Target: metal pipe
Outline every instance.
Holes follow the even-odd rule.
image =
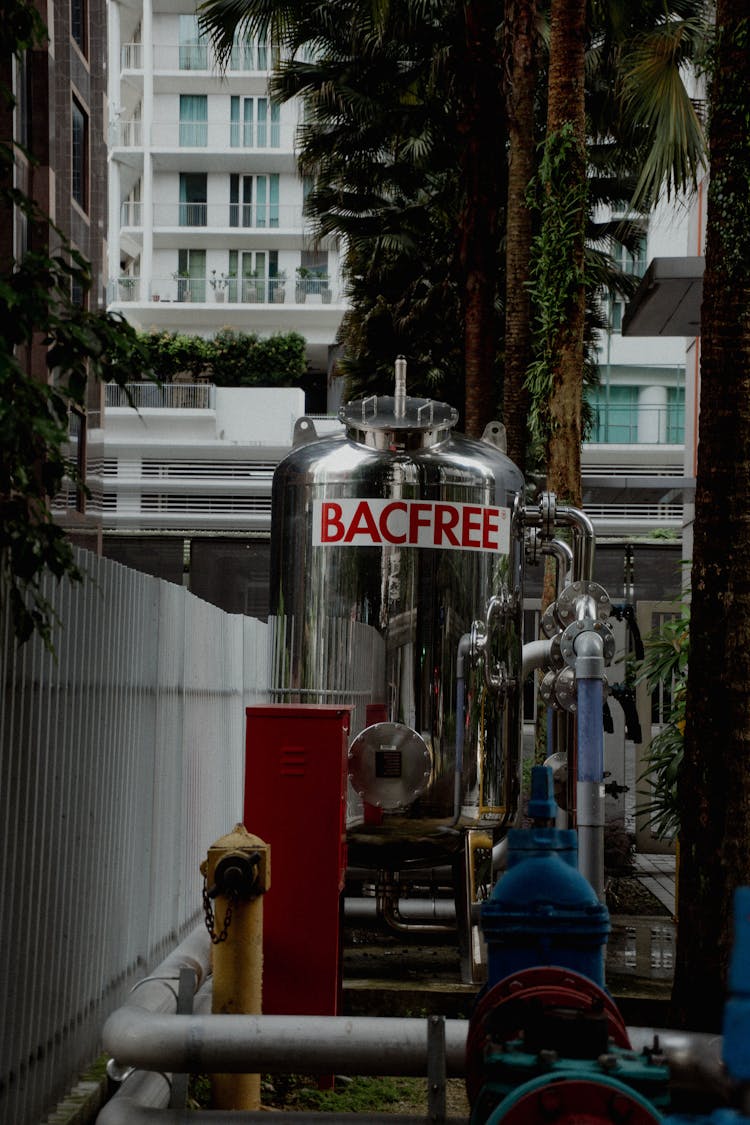
[[[394,402],[394,416],[399,419],[405,417],[406,389],[406,360],[404,356],[400,355],[395,359],[395,379]]]
[[[549,663],[551,644],[551,640],[547,639],[543,639],[525,643],[522,649],[522,682],[525,682],[529,674],[534,670],[543,667]]]
[[[105,1050],[117,1058],[119,1065],[128,1064],[144,1069],[183,1073],[246,1072],[249,1067],[264,1073],[289,1073],[290,1067],[309,1074],[398,1075],[426,1075],[428,1052],[428,1020],[412,1018],[267,1015],[167,1015],[145,1011],[130,1003],[120,1008],[107,1019],[102,1035]],[[446,1021],[446,1064],[449,1077],[463,1076],[467,1022],[455,1019]]]
[[[455,925],[456,913],[455,902],[449,899],[427,898],[405,898],[399,900],[399,913],[405,922],[420,922],[434,921],[449,922]],[[344,901],[344,911],[346,919],[363,919],[374,920],[379,916],[377,900],[373,897],[346,897]]]
[[[287,1073],[291,1062],[304,1073],[328,1072],[389,1075],[426,1073],[428,1021],[379,1018],[238,1016],[168,1017],[140,1011],[140,1020],[125,1029],[126,1044],[117,1039],[119,1019],[105,1025],[106,1043],[139,1065],[153,1065],[154,1054],[159,1056],[158,1064],[171,1062],[171,1069],[201,1071],[207,1030],[214,1027],[222,1043],[231,1041],[231,1054],[210,1053],[211,1065],[258,1066],[269,1072]],[[710,1034],[649,1027],[627,1027],[633,1051],[655,1050],[664,1055],[671,1070],[671,1084],[682,1089],[706,1090],[725,1100],[730,1084],[722,1063],[723,1037]],[[151,1074],[152,1082],[144,1087],[143,1073],[138,1071],[100,1113],[96,1125],[134,1125],[152,1123],[171,1125],[186,1121],[182,1111],[148,1109],[141,1103],[149,1088],[164,1082]],[[447,1076],[465,1077],[467,1021],[445,1020]],[[259,1113],[199,1111],[190,1113],[190,1122],[262,1122],[267,1116]],[[294,1114],[295,1125],[336,1125],[361,1125],[362,1115],[326,1114]],[[404,1024],[420,1026],[419,1046],[409,1037],[409,1058],[415,1069],[406,1069],[403,1047],[406,1041],[399,1033]],[[366,1120],[374,1125],[424,1125],[425,1119],[374,1115]],[[353,1037],[367,1039],[356,1058],[349,1050]],[[317,1038],[326,1039],[326,1059],[322,1059]],[[350,1031],[330,1035],[331,1024],[337,1024]],[[295,1033],[304,1022],[310,1027],[302,1038]],[[276,1037],[272,1054],[262,1041]],[[138,1014],[130,1011],[128,1023]],[[344,1043],[348,1050],[336,1054]],[[267,1059],[277,1065],[266,1067]]]
[[[110,1102],[97,1117],[97,1125],[187,1125],[268,1125],[269,1112],[193,1110],[188,1114],[180,1110],[163,1110],[140,1106],[126,1098],[127,1102],[115,1107]],[[273,1122],[285,1125],[433,1125],[434,1119],[428,1116],[411,1115],[307,1112],[303,1111],[277,1111],[273,1110]],[[445,1117],[444,1125],[466,1125],[465,1117]]]
[[[385,876],[378,888],[377,901],[379,915],[390,928],[399,933],[424,934],[453,933],[456,924],[448,924],[440,922],[424,922],[410,921],[401,914],[398,892],[394,890],[394,884],[391,878]]]
[[[603,855],[604,807],[604,744],[602,711],[603,705],[604,646],[601,636],[591,628],[582,632],[575,641],[575,666],[577,689],[578,746],[576,796],[578,840],[578,864],[580,872],[587,878],[600,900],[604,901],[604,859]]]
[[[573,570],[572,576],[574,581],[593,581],[595,546],[595,532],[590,519],[583,511],[574,507],[564,506],[557,506],[555,510],[555,524],[571,527],[573,530],[577,549],[574,549]]]
[[[573,549],[562,539],[553,539],[544,542],[541,548],[541,553],[552,556],[556,563],[556,593],[558,597],[569,581],[572,573],[574,558]]]

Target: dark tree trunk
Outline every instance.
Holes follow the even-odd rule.
[[[505,122],[497,36],[498,14],[496,5],[486,0],[467,0],[464,10],[465,40],[459,73],[462,109],[458,126],[463,145],[462,173],[464,200],[460,234],[460,260],[464,286],[465,342],[465,429],[468,436],[481,437],[486,425],[497,416],[499,393],[497,378],[498,319],[495,305],[498,283],[499,227],[505,159]]]
[[[525,472],[528,437],[527,421],[529,397],[524,383],[532,355],[531,309],[528,288],[532,233],[532,220],[526,197],[535,167],[535,137],[534,104],[537,70],[535,25],[537,0],[505,0],[505,91],[508,126],[508,178],[506,232],[506,278],[503,403],[503,419],[507,432],[507,453],[521,470]]]
[[[582,432],[581,421],[585,295],[583,268],[586,209],[582,199],[575,218],[576,228],[574,240],[569,249],[571,269],[579,272],[580,280],[569,299],[565,319],[558,332],[554,348],[555,364],[551,399],[549,405],[552,428],[547,454],[547,486],[566,502],[580,507],[581,499],[580,469]],[[547,138],[555,137],[567,124],[572,126],[574,143],[568,150],[569,165],[562,173],[568,184],[585,184],[585,105],[584,100],[586,21],[586,0],[552,0],[548,98]]]
[[[750,179],[750,58],[746,0],[717,0],[718,45],[712,86],[709,136],[711,180],[708,193],[706,254],[703,287],[700,415],[692,579],[692,601],[684,760],[678,783],[681,822],[678,883],[679,920],[672,1022],[686,1028],[720,1031],[728,960],[732,939],[732,900],[735,887],[750,883],[750,505],[750,209],[748,190]]]

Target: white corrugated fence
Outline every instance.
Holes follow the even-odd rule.
[[[35,638],[19,649],[0,610],[3,694],[0,700],[0,938],[3,953],[0,969],[0,1121],[33,1125],[60,1095],[75,1072],[96,1057],[101,1026],[132,986],[194,926],[201,913],[201,863],[209,845],[242,818],[245,706],[268,700],[267,626],[253,619],[224,613],[181,588],[81,551],[77,561],[88,576],[81,587],[49,580],[47,594],[60,616],[53,658]]]

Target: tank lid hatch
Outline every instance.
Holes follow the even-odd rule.
[[[371,447],[382,449],[404,448],[409,449],[429,447],[447,439],[458,418],[458,411],[448,404],[425,398],[407,397],[399,400],[396,396],[374,396],[352,401],[340,408],[339,417],[346,426],[349,437]]]

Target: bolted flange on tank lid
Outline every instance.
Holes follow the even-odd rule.
[[[349,436],[363,444],[382,449],[416,448],[430,446],[447,439],[458,420],[458,411],[448,404],[425,398],[406,396],[406,360],[400,355],[395,362],[395,388],[393,396],[372,396],[348,402],[339,410],[339,418],[345,423]]]

